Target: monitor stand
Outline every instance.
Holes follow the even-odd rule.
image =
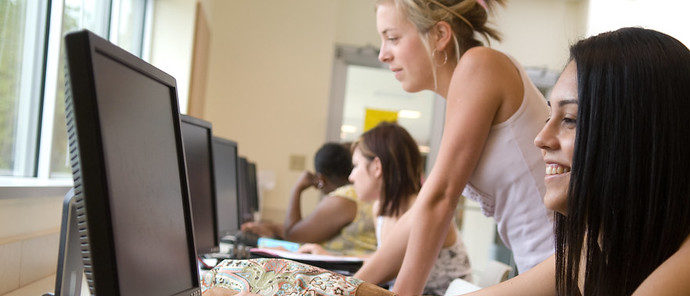
[[[43,294],[45,295],[53,295],[57,296],[64,295],[80,295],[84,268],[82,261],[80,249],[80,240],[77,216],[76,200],[73,187],[65,196],[63,204],[62,218],[56,278],[54,294]]]

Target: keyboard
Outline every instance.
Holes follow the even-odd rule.
[[[220,241],[225,243],[237,245],[242,245],[252,247],[256,247],[258,246],[257,242],[259,238],[259,236],[253,233],[246,232],[238,231],[232,234],[221,237]]]

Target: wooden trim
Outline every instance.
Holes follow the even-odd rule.
[[[194,36],[192,54],[192,59],[189,91],[188,104],[188,115],[200,118],[204,118],[205,101],[210,45],[211,34],[207,18],[201,2],[196,3]]]

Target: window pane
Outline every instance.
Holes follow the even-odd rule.
[[[25,32],[26,0],[2,0],[0,4],[0,175],[12,175],[15,167],[15,142],[17,131],[18,106],[21,88],[22,65],[23,43]]]
[[[50,167],[50,177],[71,177],[71,172],[68,156],[66,126],[64,114],[64,95],[65,87],[64,68],[65,64],[64,49],[64,45],[61,45],[59,59],[57,90],[55,96],[55,105],[53,125],[53,132]],[[88,29],[101,36],[106,36],[109,16],[109,7],[110,1],[104,0],[93,1],[79,0],[66,0],[64,3],[62,25],[62,35],[70,31],[81,29],[83,28]]]
[[[111,41],[124,49],[141,58],[142,46],[142,42],[144,30],[144,22],[146,1],[138,0],[120,0],[113,2],[113,8],[111,30]]]

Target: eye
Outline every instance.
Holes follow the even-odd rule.
[[[395,43],[399,40],[399,37],[390,36],[385,39],[390,42]]]
[[[564,117],[562,121],[564,126],[570,127],[574,127],[576,124],[576,119],[565,117]]]

